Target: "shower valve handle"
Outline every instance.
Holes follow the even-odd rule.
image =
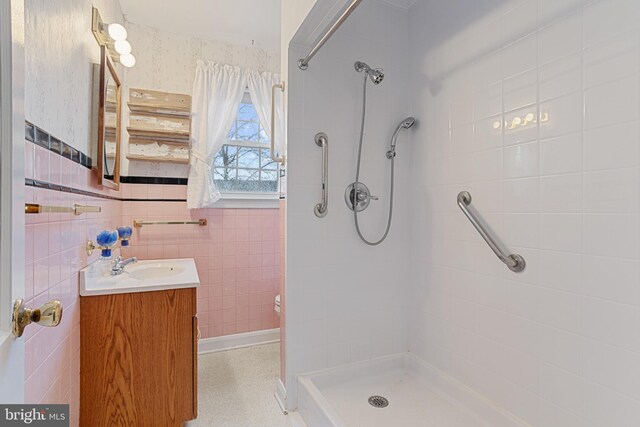
[[[367,199],[372,200],[379,200],[379,197],[377,196],[371,195],[363,191],[358,191],[356,197],[358,202],[361,202],[367,200]]]

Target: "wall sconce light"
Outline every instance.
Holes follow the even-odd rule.
[[[536,117],[536,113],[530,112],[521,117],[517,116],[510,120],[506,120],[503,122],[499,120],[494,121],[492,126],[494,130],[499,130],[504,128],[506,130],[513,130],[519,128],[526,127],[534,125],[538,123],[544,123],[549,121],[550,117],[548,112],[540,112],[538,120]]]
[[[128,35],[125,27],[117,23],[107,24],[103,22],[97,8],[93,7],[92,16],[92,31],[99,44],[105,46],[112,60],[119,63],[128,68],[132,67],[136,64],[135,56],[131,53],[132,49],[131,45],[127,40]]]

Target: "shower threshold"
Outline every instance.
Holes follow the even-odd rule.
[[[404,353],[302,375],[298,377],[298,412],[308,426],[357,427],[444,427],[527,427],[527,424],[439,370],[410,353]],[[374,402],[381,402],[380,397],[387,401],[387,405],[375,405],[369,400],[373,397]]]

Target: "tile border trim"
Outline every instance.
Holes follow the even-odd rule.
[[[90,156],[74,148],[40,128],[25,120],[25,139],[37,145],[74,162],[88,169],[92,168],[93,162]]]

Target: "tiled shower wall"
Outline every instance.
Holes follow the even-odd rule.
[[[186,199],[186,185],[123,184],[122,197],[128,200],[123,202],[123,224],[132,225],[134,219],[147,221],[190,220],[207,219],[208,226],[188,225],[152,225],[135,228],[130,247],[123,249],[123,257],[136,256],[143,259],[195,258],[201,284],[197,294],[198,323],[203,338],[275,328],[279,327],[279,321],[274,309],[274,297],[278,293],[279,263],[279,217],[277,208],[232,209],[224,208],[187,210],[185,201],[162,201],[162,199]]]
[[[479,392],[533,426],[592,427],[636,427],[640,419],[640,181],[639,176],[640,156],[640,2],[633,0],[493,1],[417,2],[411,9],[411,86],[412,111],[423,124],[411,135],[412,191],[416,196],[411,225],[413,235],[410,349],[424,359]],[[501,264],[456,206],[456,195],[463,190],[469,191],[482,217],[511,250],[526,257],[526,271],[516,275]]]
[[[395,161],[395,203],[393,223],[387,240],[379,246],[368,246],[360,240],[355,230],[353,214],[344,203],[344,191],[354,181],[361,111],[363,75],[354,71],[354,62],[361,59],[373,67],[384,67],[385,77],[383,84],[373,86],[369,81],[367,118],[360,179],[381,199],[358,215],[362,231],[371,240],[380,238],[385,229],[389,206],[390,161],[385,156],[393,130],[408,114],[407,85],[407,14],[384,1],[364,1],[314,58],[307,71],[301,71],[293,58],[300,58],[307,54],[309,46],[292,45],[289,54],[289,116],[286,220],[287,230],[286,291],[286,387],[288,408],[296,408],[297,374],[405,351],[407,347],[406,317],[409,262],[408,230],[409,214],[408,171],[410,161],[406,131],[398,137],[398,155]],[[322,151],[313,141],[318,131],[328,134],[329,154],[329,207],[324,219],[314,216],[314,207],[321,199]],[[376,28],[376,38],[372,45],[370,28]]]
[[[71,425],[78,425],[79,397],[80,345],[78,285],[78,271],[98,257],[97,252],[88,258],[85,249],[86,236],[94,236],[101,230],[114,228],[121,223],[121,202],[114,200],[27,186],[24,194],[27,203],[68,207],[77,204],[102,207],[102,213],[90,213],[77,216],[72,214],[48,213],[27,215],[25,229],[26,252],[25,257],[26,295],[26,306],[33,308],[53,299],[61,300],[64,310],[61,324],[54,328],[44,328],[34,324],[25,329],[26,349],[26,366],[25,401],[31,403],[70,403]],[[108,190],[101,190],[95,182],[95,175],[87,168],[26,140],[25,145],[26,178],[106,195],[116,194]]]

